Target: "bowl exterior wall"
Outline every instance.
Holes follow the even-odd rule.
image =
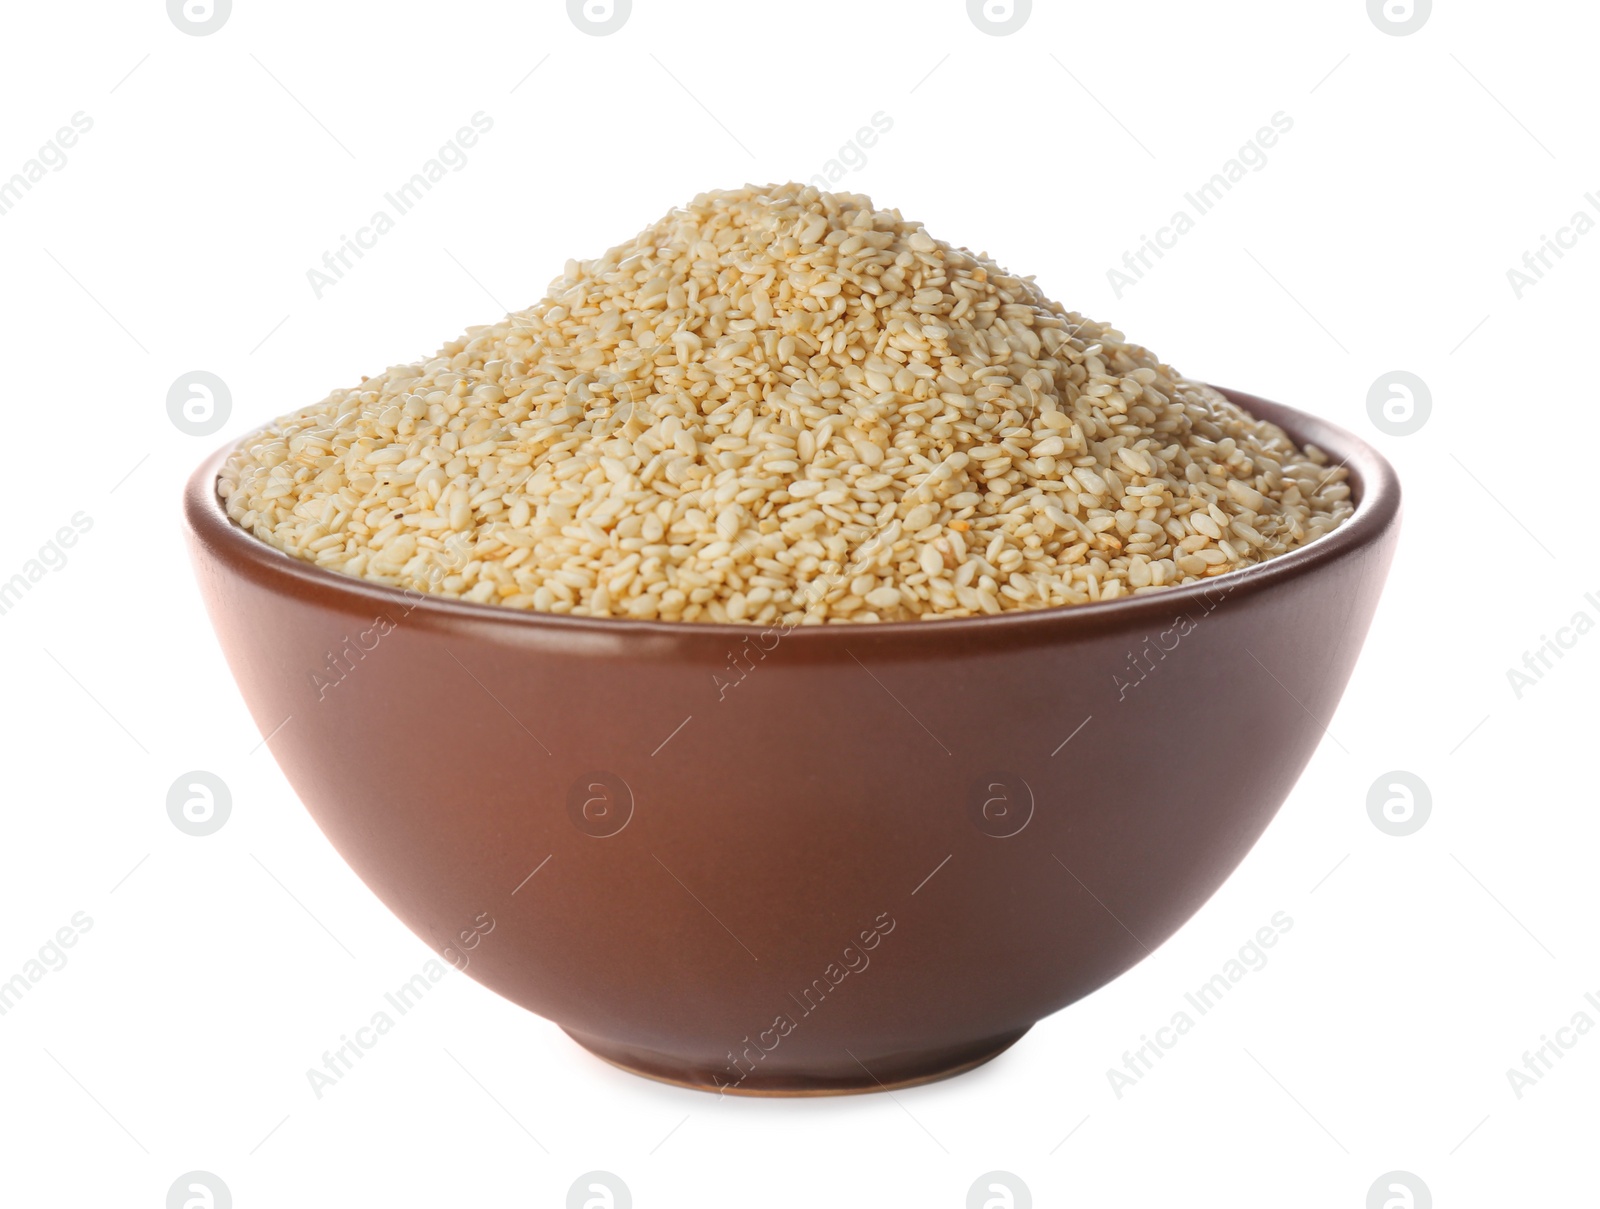
[[[564,625],[459,608],[303,570],[231,528],[211,490],[216,462],[196,473],[186,504],[191,550],[211,620],[253,717],[300,798],[352,869],[427,945],[474,978],[619,1059],[696,1085],[806,1090],[895,1081],[952,1056],[999,1047],[1035,1021],[1106,984],[1168,938],[1215,891],[1259,837],[1323,738],[1371,621],[1397,536],[1397,491],[1366,539],[1269,583],[1235,575],[1162,606],[1053,611],[1022,624],[828,627],[829,631]]]

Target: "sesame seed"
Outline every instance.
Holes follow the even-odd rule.
[[[1028,279],[948,243],[865,197],[790,184],[705,193],[595,260],[569,261],[542,301],[279,419],[246,439],[225,461],[216,489],[233,519],[262,541],[331,570],[437,595],[570,615],[758,624],[934,620],[1109,600],[1205,579],[1277,556],[1333,530],[1354,512],[1345,470],[1099,323],[1062,308]]]

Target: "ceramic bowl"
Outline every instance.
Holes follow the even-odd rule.
[[[1236,391],[1224,394],[1348,466],[1358,509],[1340,529],[1283,557],[1197,585],[1096,604],[952,621],[796,628],[572,618],[425,597],[320,569],[271,549],[230,522],[214,491],[221,452],[194,473],[184,499],[190,549],[211,620],[247,705],[279,764],[328,839],[382,902],[443,958],[504,997],[555,1022],[599,1057],[640,1074],[713,1091],[792,1094],[868,1091],[927,1080],[973,1067],[1014,1044],[1034,1023],[1102,986],[1149,954],[1201,907],[1257,841],[1323,738],[1369,627],[1396,543],[1400,493],[1393,469],[1368,445],[1324,421]]]

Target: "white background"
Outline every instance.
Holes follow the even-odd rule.
[[[1600,193],[1593,127],[1594,5],[1447,0],[1409,37],[1381,33],[1360,1],[1039,3],[1018,35],[982,33],[958,0],[640,1],[615,35],[581,33],[558,0],[448,4],[237,0],[226,26],[204,38],[180,33],[158,0],[6,6],[0,181],[82,110],[94,128],[0,220],[8,475],[0,579],[10,578],[80,511],[94,527],[0,622],[5,682],[5,823],[0,849],[0,980],[15,974],[78,911],[94,925],[0,1022],[0,1199],[14,1205],[161,1206],[180,1172],[216,1172],[241,1206],[562,1205],[574,1177],[598,1167],[625,1179],[637,1205],[961,1205],[981,1172],[1012,1171],[1040,1205],[1361,1207],[1382,1172],[1415,1172],[1440,1207],[1593,1204],[1599,1029],[1518,1099],[1505,1072],[1600,994],[1595,918],[1595,682],[1600,635],[1588,635],[1519,700],[1506,672],[1600,593],[1593,532],[1597,231],[1517,298],[1506,272]],[[568,256],[594,256],[703,189],[816,174],[880,110],[894,126],[839,183],[1038,279],[1054,298],[1117,325],[1187,373],[1322,413],[1379,445],[1407,490],[1403,542],[1375,626],[1328,738],[1260,844],[1214,899],[1154,956],[971,1075],[887,1097],[726,1101],[617,1073],[540,1020],[455,973],[319,1101],[304,1074],[431,956],[348,871],[295,799],[242,706],[203,613],[180,540],[179,488],[204,454],[263,421],[537,299]],[[1105,1075],[1278,910],[1295,921],[1270,958],[1120,1099]],[[495,125],[454,172],[319,301],[305,275],[479,110]],[[1118,296],[1106,274],[1280,110],[1294,128],[1144,279]],[[232,787],[233,816],[210,838],[183,835],[166,818],[167,787],[194,768]],[[233,393],[225,430],[194,438],[167,419],[168,385],[194,368],[221,375]],[[1411,837],[1386,836],[1367,818],[1368,787],[1397,768],[1427,783],[1432,817]],[[1388,436],[1367,415],[1368,387],[1397,368],[1429,384],[1434,410],[1415,435]]]

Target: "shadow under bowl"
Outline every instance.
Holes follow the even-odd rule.
[[[302,802],[353,870],[445,962],[562,1028],[614,1065],[690,1087],[763,1095],[871,1091],[955,1074],[993,1057],[1039,1020],[1115,979],[1169,937],[1211,896],[1261,835],[1324,736],[1370,625],[1397,539],[1400,489],[1392,467],[1367,444],[1329,423],[1247,394],[1223,393],[1348,467],[1358,508],[1340,529],[1277,559],[1206,582],[1103,603],[948,621],[794,628],[574,618],[422,596],[321,569],[266,545],[231,522],[214,491],[222,451],[195,471],[184,496],[190,550],[210,618],[249,709]]]

